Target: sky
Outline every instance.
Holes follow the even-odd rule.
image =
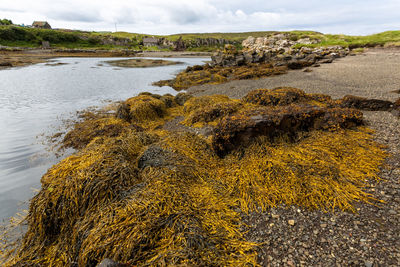
[[[7,18],[18,24],[31,24],[35,20],[47,20],[53,28],[63,28],[96,31],[125,31],[129,32],[153,34],[195,33],[204,32],[237,32],[283,30],[312,30],[327,33],[339,34],[364,35],[390,30],[400,30],[400,0],[302,0],[213,0],[85,0],[0,0],[0,18]]]

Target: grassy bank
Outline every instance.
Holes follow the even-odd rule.
[[[14,26],[8,26],[2,25],[0,28],[0,45],[16,47],[40,47],[43,41],[49,41],[52,47],[69,48],[114,49],[119,48],[141,50],[169,50],[168,48],[150,47],[143,46],[143,38],[150,35],[124,32],[91,32],[41,29],[26,28]],[[308,37],[321,40],[320,44],[307,45],[310,46],[322,46],[341,45],[347,47],[359,47],[395,44],[400,45],[400,31],[391,31],[365,36],[355,36],[324,34],[312,31],[292,31],[283,33],[289,33],[292,40]],[[155,37],[160,38],[164,38],[169,41],[177,41],[180,37],[184,42],[188,51],[200,51],[211,52],[223,48],[224,44],[216,44],[212,42],[208,45],[198,45],[198,40],[218,40],[223,39],[227,42],[233,43],[237,48],[241,48],[241,42],[249,36],[258,37],[262,37],[278,33],[275,31],[262,31],[258,32],[226,33],[192,33],[168,35],[160,35]]]
[[[89,32],[75,31],[69,31],[45,29],[26,28],[13,26],[0,26],[0,45],[16,47],[29,47],[36,48],[41,47],[43,41],[48,41],[52,47],[69,48],[76,48],[109,49],[122,48],[139,49],[140,47],[136,38],[125,40],[121,37],[113,36],[110,34],[102,34]],[[125,45],[116,45],[112,42],[117,42],[123,40]],[[103,40],[109,40],[107,45]]]

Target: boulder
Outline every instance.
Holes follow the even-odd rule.
[[[285,137],[291,140],[295,140],[299,132],[304,132],[314,130],[335,130],[341,128],[351,128],[362,124],[362,113],[353,109],[331,108],[326,108],[301,104],[296,105],[290,105],[272,109],[268,107],[256,107],[234,115],[226,117],[216,126],[212,139],[212,147],[218,156],[223,157],[231,151],[251,143],[253,139],[259,136],[265,136],[272,140],[276,138]]]
[[[162,148],[156,144],[153,145],[150,145],[143,153],[139,158],[138,163],[138,167],[139,169],[143,169],[147,167],[168,167],[168,166],[172,167],[171,160],[177,156],[173,153],[169,151]]]
[[[361,110],[372,111],[388,111],[392,109],[394,104],[390,101],[375,99],[369,99],[350,95],[346,95],[343,99],[339,100],[340,106],[346,108],[353,108]]]
[[[11,62],[0,62],[0,67],[12,67],[13,66]]]
[[[400,98],[398,99],[393,103],[393,107],[392,114],[394,114],[396,116],[400,116]]]
[[[126,264],[122,264],[115,261],[111,259],[105,258],[107,259],[102,260],[97,266],[98,267],[125,267],[130,266]]]
[[[250,92],[242,99],[244,102],[253,104],[257,105],[268,106],[281,106],[288,105],[294,103],[298,103],[306,100],[306,94],[301,90],[296,88],[286,87],[278,87],[272,90],[266,89],[257,89]]]
[[[179,105],[183,106],[187,100],[188,100],[193,97],[193,96],[186,93],[180,93],[175,96],[175,102]]]

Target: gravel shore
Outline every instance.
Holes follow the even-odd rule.
[[[250,226],[247,230],[246,237],[250,240],[262,243],[259,253],[260,264],[266,266],[400,266],[400,120],[389,112],[364,112],[364,117],[369,127],[375,130],[375,139],[386,146],[391,156],[387,159],[385,168],[381,172],[382,181],[376,182],[366,190],[379,200],[371,204],[363,203],[356,203],[357,212],[353,213],[337,211],[333,212],[312,211],[293,206],[289,207],[282,206],[271,209],[266,212],[243,215],[243,220]],[[345,57],[330,64],[322,65],[318,68],[311,68],[313,72],[291,71],[288,74],[255,80],[234,81],[219,85],[207,85],[192,87],[187,91],[195,95],[225,94],[231,97],[240,98],[250,91],[259,88],[272,88],[280,86],[289,86],[302,89],[309,93],[319,93],[328,94],[335,98],[340,98],[349,94],[358,96],[395,101],[400,95],[393,91],[400,90],[400,50],[371,50],[361,55]]]
[[[346,95],[351,94],[359,96],[389,100],[395,100],[400,96],[392,91],[396,90],[400,90],[400,49],[386,50],[382,49],[380,50],[370,50],[363,54],[355,56],[350,56],[338,59],[329,64],[323,64],[319,67],[312,67],[308,68],[312,72],[304,72],[304,70],[293,70],[284,75],[275,76],[253,80],[236,80],[224,84],[214,85],[204,85],[192,87],[186,91],[194,95],[223,94],[236,98],[242,97],[250,91],[255,89],[264,88],[270,89],[281,86],[287,86],[299,88],[304,90],[308,93],[319,93],[328,94],[335,98],[340,98]]]

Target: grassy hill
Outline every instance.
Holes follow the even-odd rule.
[[[49,41],[52,47],[68,48],[119,49],[150,50],[161,50],[160,48],[154,47],[147,48],[142,45],[143,38],[150,35],[124,32],[93,32],[62,30],[54,30],[27,28],[10,25],[0,25],[0,45],[15,47],[40,47],[43,41]],[[352,48],[357,47],[384,45],[392,44],[395,45],[400,45],[400,31],[391,31],[365,36],[356,36],[325,34],[313,31],[289,31],[290,38],[295,40],[301,38],[307,37],[321,40],[321,43],[307,46],[324,46],[339,45]],[[186,44],[189,50],[200,51],[215,51],[223,45],[199,46],[195,44],[198,39],[224,39],[233,43],[240,47],[241,42],[249,36],[258,37],[262,37],[278,33],[273,31],[261,31],[259,32],[223,33],[191,33],[168,35],[163,36],[159,35],[154,37],[163,38],[172,41],[176,41],[181,37]]]

